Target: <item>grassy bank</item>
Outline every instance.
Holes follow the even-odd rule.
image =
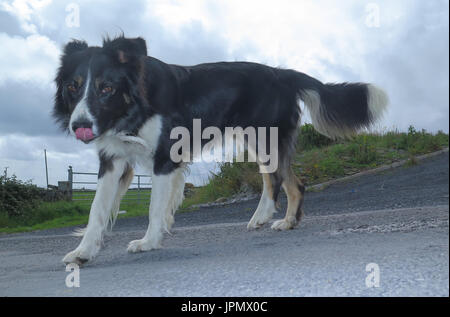
[[[304,125],[298,138],[297,147],[292,167],[296,175],[307,185],[311,185],[342,177],[402,160],[409,159],[410,164],[414,164],[414,156],[433,152],[449,146],[449,135],[442,132],[432,134],[424,130],[418,131],[413,127],[409,127],[408,132],[392,131],[381,133],[364,133],[345,141],[333,141],[317,133],[311,125]],[[197,190],[193,196],[185,200],[183,207],[187,208],[192,205],[214,201],[223,197],[229,197],[240,192],[250,190],[257,192],[261,192],[262,182],[256,163],[224,163],[217,175],[212,175],[209,184]]]
[[[383,134],[362,134],[349,141],[336,143],[302,152],[301,150],[296,152],[293,168],[296,174],[305,181],[308,185],[320,183],[328,180],[350,175],[369,169],[375,168],[379,166],[407,159],[411,159],[415,156],[436,151],[448,146],[449,139],[447,134],[441,132],[434,134],[428,133],[424,130],[420,131],[416,131],[412,126],[407,133],[403,133],[396,131],[390,132]]]

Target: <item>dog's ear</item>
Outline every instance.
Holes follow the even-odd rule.
[[[120,63],[127,63],[136,58],[143,56],[147,56],[147,48],[145,40],[139,37],[137,38],[130,38],[120,37],[113,40],[105,39],[103,43],[103,48],[108,52]]]
[[[88,48],[88,44],[84,41],[78,40],[76,40],[75,39],[70,42],[66,44],[63,51],[64,51],[64,55],[66,55],[67,56],[79,51],[82,51]]]

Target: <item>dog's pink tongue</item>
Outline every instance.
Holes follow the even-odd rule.
[[[83,141],[88,141],[94,138],[94,136],[91,128],[77,128],[75,132],[76,138]]]

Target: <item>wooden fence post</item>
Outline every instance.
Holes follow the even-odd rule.
[[[69,186],[68,195],[71,201],[72,199],[73,182],[73,173],[72,166],[69,166],[68,173],[68,180]]]
[[[141,204],[140,189],[140,175],[137,175],[138,179],[138,204]]]

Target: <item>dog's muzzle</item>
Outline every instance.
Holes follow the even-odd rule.
[[[95,136],[92,129],[93,123],[88,120],[89,119],[82,119],[76,120],[76,121],[72,123],[72,129],[75,133],[76,138],[86,143],[88,143],[93,140]]]

